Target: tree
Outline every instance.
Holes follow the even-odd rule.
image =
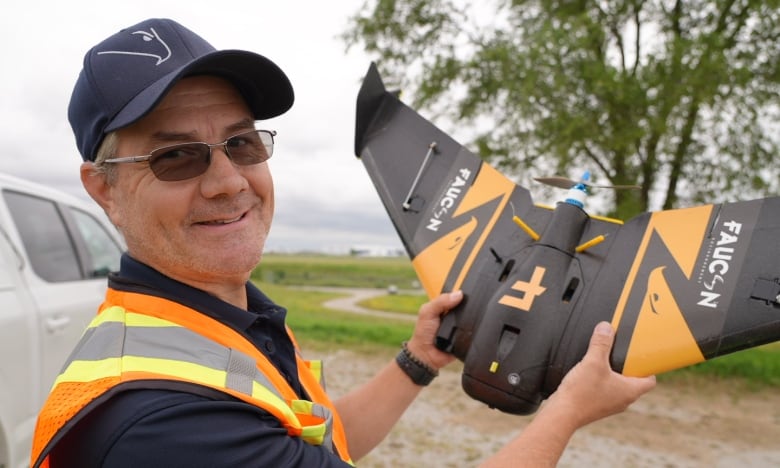
[[[780,153],[780,24],[780,0],[604,0],[598,1],[496,0],[473,5],[457,0],[369,0],[351,20],[343,37],[348,47],[361,45],[376,58],[384,77],[413,94],[412,105],[476,131],[469,137],[480,156],[524,179],[533,169],[534,175],[549,175],[549,170],[578,178],[570,172],[590,169],[601,183],[642,185],[640,191],[616,191],[611,214],[625,218],[649,209],[666,209],[685,204],[755,198],[779,193],[780,170],[776,160]]]

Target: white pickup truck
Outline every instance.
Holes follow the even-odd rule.
[[[117,270],[124,244],[120,236],[96,205],[47,187],[0,174],[0,468],[20,468],[28,466],[32,436],[38,412],[63,364],[103,300],[108,272]]]

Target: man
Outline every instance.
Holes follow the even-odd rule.
[[[255,129],[255,121],[283,114],[293,103],[293,89],[284,73],[265,57],[245,51],[217,51],[195,33],[168,19],[150,19],[117,33],[88,51],[70,103],[69,116],[82,157],[81,182],[126,238],[128,248],[119,273],[111,276],[104,304],[65,366],[41,412],[36,429],[31,465],[60,467],[219,466],[347,466],[375,448],[422,389],[452,358],[432,345],[440,317],[461,300],[459,291],[442,295],[422,307],[412,336],[399,354],[368,383],[332,403],[318,382],[318,366],[302,360],[285,325],[285,312],[248,281],[260,259],[273,214],[273,184],[266,160],[273,154],[273,132]],[[654,385],[654,378],[631,379],[612,372],[607,361],[614,334],[608,324],[598,326],[587,354],[521,435],[486,462],[486,466],[556,464],[571,434],[582,425],[622,410]]]

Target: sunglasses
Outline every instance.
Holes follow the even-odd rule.
[[[193,142],[177,144],[158,148],[146,155],[122,157],[106,159],[103,163],[132,163],[148,161],[150,169],[159,180],[166,181],[180,181],[199,176],[206,172],[210,164],[212,149],[216,147],[221,147],[233,163],[242,166],[247,166],[261,163],[267,161],[273,153],[275,131],[265,130],[252,130],[229,137],[221,143],[210,144],[203,142]]]

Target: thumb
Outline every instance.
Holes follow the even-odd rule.
[[[589,349],[588,353],[599,359],[608,360],[614,341],[614,330],[609,322],[603,321],[596,325],[596,326],[590,340]]]
[[[446,295],[446,299],[448,308],[451,308],[459,304],[463,298],[463,293],[460,289],[455,291],[453,291]]]
[[[459,290],[441,294],[428,302],[422,306],[419,312],[420,316],[439,316],[448,312],[452,308],[459,304],[463,297],[463,293]]]

